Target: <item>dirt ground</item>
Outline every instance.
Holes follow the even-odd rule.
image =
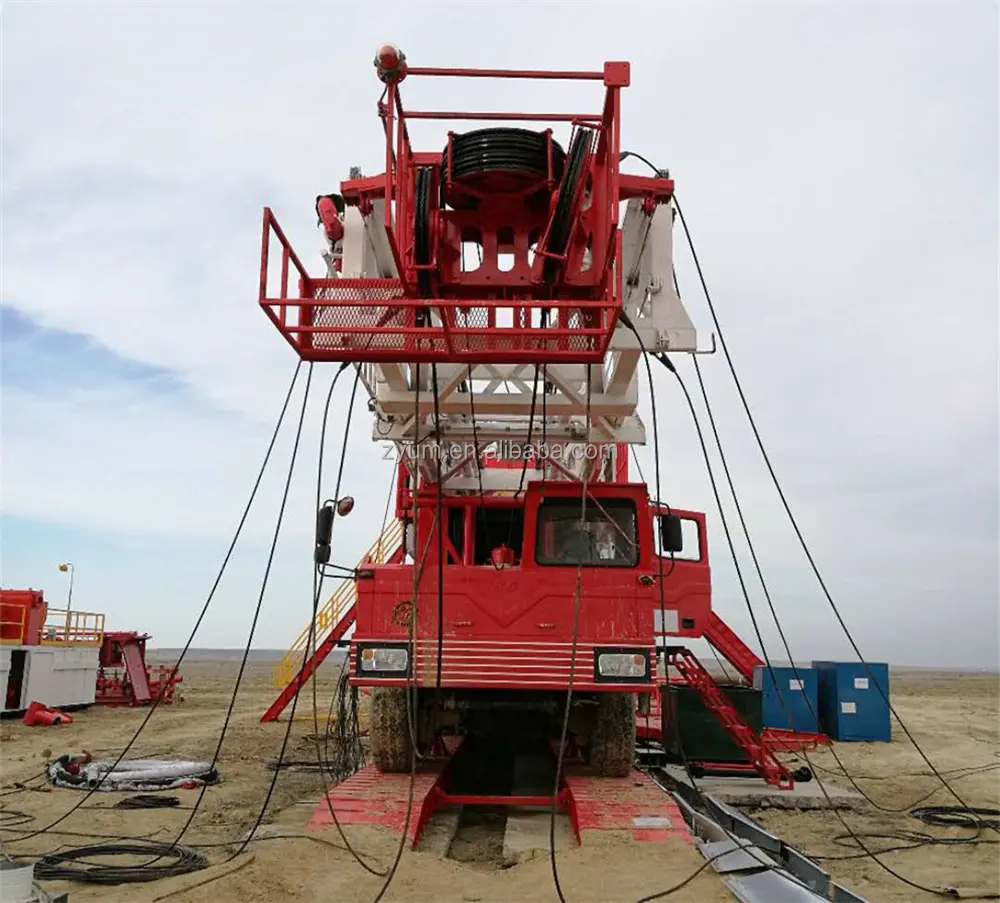
[[[249,664],[218,762],[222,782],[208,789],[182,844],[196,848],[214,864],[204,872],[150,883],[108,887],[52,882],[48,890],[69,889],[71,903],[94,901],[141,903],[203,901],[374,901],[385,880],[366,872],[344,848],[336,828],[307,834],[303,831],[321,795],[320,777],[314,772],[281,771],[257,838],[239,858],[226,862],[261,810],[273,774],[265,765],[278,754],[287,723],[259,725],[259,717],[273,697],[268,663]],[[31,729],[14,720],[0,724],[0,835],[9,856],[38,856],[61,847],[100,842],[100,835],[174,840],[189,817],[201,791],[177,791],[182,809],[122,811],[109,809],[123,794],[97,793],[70,815],[85,793],[49,787],[40,774],[51,757],[83,748],[105,758],[119,752],[145,716],[145,710],[95,708],[78,713],[72,725]],[[906,673],[894,676],[895,706],[936,766],[945,770],[1000,763],[1000,690],[996,676]],[[593,831],[582,847],[559,853],[557,870],[566,901],[628,903],[676,884],[704,863],[699,854],[685,843],[635,843],[628,837]],[[551,865],[546,854],[503,869],[490,851],[455,850],[450,859],[405,849],[383,901],[557,901]],[[195,661],[184,666],[183,703],[157,710],[128,757],[155,757],[211,760],[225,715],[238,665]],[[851,772],[872,777],[858,782],[878,804],[902,813],[843,813],[855,832],[921,831],[958,837],[969,832],[928,827],[908,816],[906,810],[935,788],[935,779],[913,775],[928,768],[897,728],[892,744],[838,744],[837,751]],[[886,864],[917,884],[958,886],[1000,892],[1000,846],[986,844],[975,846],[927,847],[880,856]],[[855,852],[833,840],[846,829],[832,813],[764,811],[749,813],[809,855],[843,857]],[[910,888],[867,859],[824,860],[834,877],[874,903],[915,903],[941,898]],[[388,830],[347,826],[348,840],[378,868],[392,866],[399,844]],[[1000,768],[956,779],[953,786],[970,806],[1000,806]],[[668,899],[673,903],[722,903],[733,899],[709,868]],[[302,697],[286,759],[313,758],[311,698]],[[319,689],[320,719],[325,720],[334,674]],[[837,768],[829,752],[809,754],[815,765]],[[955,802],[941,789],[919,804]],[[869,848],[882,849],[892,844],[872,839]],[[821,770],[821,779],[845,783]],[[483,843],[496,843],[487,831]]]
[[[847,827],[831,812],[748,811],[750,816],[816,860],[840,882],[872,903],[922,903],[943,898],[907,885],[871,859],[848,837],[837,843],[834,838],[853,830],[872,853],[902,843],[863,835],[903,831],[928,833],[941,837],[970,837],[975,831],[928,826],[906,814],[916,806],[960,805],[930,772],[929,767],[895,722],[891,744],[841,743],[835,745],[836,755],[874,805],[863,812],[842,812]],[[891,675],[892,704],[933,765],[967,806],[999,808],[1000,799],[1000,680],[997,675],[965,674],[946,672],[905,672]],[[1000,896],[1000,850],[997,832],[983,831],[981,845],[930,846],[878,855],[878,860],[904,878],[924,887],[953,887]],[[829,749],[807,754],[820,780],[850,788],[852,783],[835,773],[840,771]],[[975,766],[994,766],[969,774]]]

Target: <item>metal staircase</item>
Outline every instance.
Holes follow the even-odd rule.
[[[261,720],[262,724],[276,720],[295,695],[315,673],[319,666],[353,624],[357,590],[355,581],[346,577],[316,614],[313,642],[315,651],[306,659],[307,650],[310,640],[310,624],[306,626],[272,671],[272,684],[281,691]],[[400,521],[392,520],[358,563],[359,568],[367,564],[383,564],[403,560],[403,528]]]
[[[758,657],[743,641],[716,613],[712,612],[704,628],[704,637],[726,660],[730,662],[748,683],[752,684],[756,667],[764,664],[763,660]]]
[[[745,721],[723,692],[719,688],[710,674],[690,651],[683,647],[670,647],[665,650],[666,662],[676,669],[687,682],[694,688],[702,702],[713,714],[732,740],[743,750],[758,773],[766,782],[783,790],[794,788],[794,782],[792,776],[759,735]]]

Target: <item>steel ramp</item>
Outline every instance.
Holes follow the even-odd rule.
[[[423,828],[437,806],[436,793],[441,775],[446,763],[423,763],[414,778],[412,808],[407,826],[407,804],[410,791],[410,774],[385,774],[372,765],[368,765],[330,790],[325,798],[321,800],[307,826],[307,830],[322,829],[333,825],[335,815],[338,822],[344,825],[380,825],[402,833],[405,827],[411,847],[415,846]]]
[[[147,703],[151,701],[151,692],[146,668],[138,644],[133,641],[125,641],[122,645],[122,654],[126,669],[132,688],[133,696],[136,702]]]
[[[370,764],[331,789],[318,805],[306,829],[313,830],[330,827],[335,819],[343,825],[381,825],[406,835],[412,849],[416,847],[426,826],[439,809],[483,805],[512,807],[517,810],[533,809],[550,810],[552,796],[488,795],[450,793],[452,763],[464,739],[460,736],[442,738],[442,755],[419,763],[412,784],[412,806],[408,825],[405,815],[411,790],[410,774],[384,773]],[[557,810],[567,815],[575,842],[585,844],[589,831],[628,831],[633,842],[662,842],[677,837],[691,843],[691,834],[674,799],[647,775],[637,769],[624,778],[598,778],[587,765],[566,764],[556,802]]]
[[[635,842],[662,842],[674,837],[680,837],[690,842],[691,837],[680,811],[673,798],[645,773],[635,769],[630,776],[621,778],[596,777],[587,766],[571,765],[566,767],[563,782],[571,824],[578,842],[584,843],[586,831],[628,831]]]

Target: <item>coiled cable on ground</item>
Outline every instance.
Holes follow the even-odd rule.
[[[35,876],[41,880],[64,880],[107,885],[146,882],[187,874],[208,867],[207,859],[190,849],[172,843],[142,842],[99,844],[50,853],[35,862]],[[161,864],[116,866],[90,861],[96,858],[114,856],[157,857],[154,861],[163,860]]]
[[[953,806],[914,807],[908,814],[928,825],[950,828],[972,829],[973,834],[959,837],[942,837],[920,831],[902,830],[887,832],[877,832],[838,834],[831,841],[838,846],[856,850],[861,846],[863,851],[841,856],[812,856],[815,861],[847,861],[869,857],[858,838],[872,841],[888,841],[891,845],[877,851],[879,855],[922,848],[928,846],[973,846],[982,844],[999,845],[1000,841],[981,838],[984,830],[996,830],[1000,823],[1000,809]]]
[[[909,814],[927,824],[943,827],[961,827],[981,829],[985,828],[995,830],[1000,829],[1000,809],[992,808],[980,808],[964,806],[930,806],[914,808]]]

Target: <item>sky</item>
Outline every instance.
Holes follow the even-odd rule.
[[[397,42],[413,65],[587,69],[612,59],[632,62],[632,82],[623,97],[623,145],[671,169],[734,363],[776,472],[823,578],[866,658],[899,664],[996,668],[998,661],[997,5],[991,2],[841,3],[381,3],[373,16],[348,4],[10,2],[2,10],[2,222],[0,584],[43,588],[52,605],[64,603],[69,584],[57,563],[74,563],[73,608],[106,612],[108,629],[142,629],[161,647],[184,644],[227,552],[295,370],[296,358],[256,305],[262,207],[270,205],[311,272],[323,271],[313,199],[336,188],[353,164],[377,173],[384,159],[372,58],[380,42]],[[773,490],[721,353],[699,359],[764,574],[796,659],[854,657]],[[286,646],[308,621],[317,452],[323,402],[334,368],[315,367],[296,466],[253,642],[260,649]],[[306,376],[304,366],[258,498],[194,645],[241,648],[248,639],[291,458]],[[689,414],[676,382],[664,371],[655,375],[663,495],[676,507],[708,511],[715,608],[748,641],[754,637]],[[360,394],[352,416],[343,486],[358,504],[334,534],[334,560],[352,565],[379,533],[392,471]],[[409,106],[484,109],[598,106],[593,85],[429,81],[403,84]],[[714,327],[679,231],[677,276],[705,348]],[[332,494],[352,381],[343,378],[333,395],[323,485]],[[744,548],[736,549],[771,657],[784,659]],[[416,124],[414,142],[434,151],[446,140],[427,123]],[[678,361],[687,386],[699,397],[690,362]],[[651,446],[638,451],[647,478],[653,473]],[[647,385],[639,411],[651,425]]]

